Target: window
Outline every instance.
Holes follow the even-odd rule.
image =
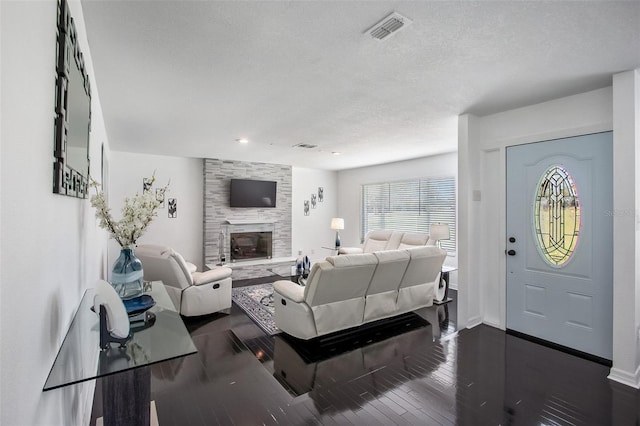
[[[541,178],[536,192],[533,209],[534,225],[534,233],[540,254],[550,266],[562,267],[570,260],[577,246],[580,229],[581,219],[580,203],[574,179],[566,169],[558,165],[554,165],[545,171]]]
[[[442,177],[438,178],[426,178],[408,181],[371,184],[362,185],[362,219],[361,238],[363,239],[368,231],[385,229],[409,232],[421,232],[428,233],[432,223],[441,223],[448,224],[450,229],[450,240],[441,240],[441,247],[451,253],[456,253],[456,208],[455,177]]]

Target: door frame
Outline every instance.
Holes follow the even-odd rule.
[[[459,265],[470,266],[469,270],[478,271],[480,284],[477,295],[480,305],[479,313],[465,318],[459,318],[469,312],[463,308],[458,310],[458,323],[469,329],[483,323],[506,331],[506,256],[502,254],[506,247],[506,212],[507,208],[506,185],[506,151],[508,147],[605,132],[614,130],[609,126],[597,125],[529,135],[525,137],[509,138],[494,141],[493,146],[478,150],[483,170],[497,170],[494,181],[488,181],[485,175],[481,175],[479,192],[482,203],[477,211],[480,218],[479,223],[486,223],[487,218],[498,219],[497,233],[489,233],[487,227],[480,227],[480,233],[469,241],[474,247],[473,254],[484,251],[488,248],[501,252],[493,264],[469,258],[466,265],[463,260],[468,254],[460,253],[462,246],[459,250]],[[473,200],[475,187],[471,186],[469,200]],[[487,198],[491,198],[497,208],[490,208]],[[614,263],[614,293],[616,285],[615,268]],[[467,273],[466,279],[475,280]],[[459,216],[458,223],[465,223]],[[614,171],[616,161],[614,151]],[[615,305],[614,307],[614,327],[615,325]],[[616,219],[614,216],[614,233]],[[614,191],[614,207],[616,202]],[[471,226],[469,222],[463,226]],[[461,235],[463,230],[458,227]],[[459,201],[459,212],[461,206]],[[614,239],[614,249],[616,244]]]
[[[458,245],[458,325],[461,329],[485,323],[504,329],[504,298],[505,284],[503,274],[506,270],[503,257],[489,263],[486,255],[487,251],[504,252],[505,239],[503,209],[505,203],[504,180],[489,188],[498,200],[493,209],[495,219],[502,228],[488,239],[482,239],[482,216],[486,214],[487,185],[484,168],[488,165],[496,167],[499,173],[504,176],[504,146],[613,130],[614,168],[614,256],[613,365],[608,379],[640,390],[640,373],[638,339],[639,330],[637,300],[640,293],[640,286],[633,281],[640,264],[636,257],[636,218],[623,212],[635,211],[640,200],[635,196],[639,183],[638,179],[630,181],[623,171],[637,169],[638,118],[637,114],[640,91],[640,70],[636,69],[614,74],[612,86],[482,117],[467,113],[458,114]],[[498,319],[494,322],[484,320],[489,308],[495,311],[491,314]],[[487,160],[487,152],[491,158],[498,157],[498,161]],[[494,292],[487,297],[489,288]]]

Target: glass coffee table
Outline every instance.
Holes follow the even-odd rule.
[[[150,365],[160,362],[196,353],[197,350],[181,318],[170,299],[161,281],[152,282],[147,292],[157,303],[149,310],[151,320],[131,323],[132,338],[123,349],[114,344],[109,349],[101,351],[99,347],[99,316],[90,309],[93,305],[94,289],[88,289],[84,295],[60,349],[42,391],[53,391],[59,388],[102,377],[103,410],[104,416],[103,425],[149,425],[150,417]]]

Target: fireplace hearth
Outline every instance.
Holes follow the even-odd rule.
[[[235,233],[230,233],[230,256],[232,262],[262,259],[268,259],[272,258],[272,232],[239,232]]]

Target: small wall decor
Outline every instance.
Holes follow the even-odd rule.
[[[309,200],[304,200],[304,215],[307,216],[310,214]]]
[[[316,194],[311,194],[311,207],[315,209],[317,204],[316,199]]]
[[[324,194],[324,192],[323,187],[318,187],[318,202],[323,202]]]
[[[177,218],[177,199],[175,198],[169,198],[168,201],[168,217],[171,218]]]
[[[153,184],[153,178],[145,178],[147,177],[143,178],[143,193],[144,193],[148,192],[151,188]]]
[[[157,188],[156,191],[156,200],[160,202],[159,208],[164,208],[165,206],[165,196],[166,188]]]

